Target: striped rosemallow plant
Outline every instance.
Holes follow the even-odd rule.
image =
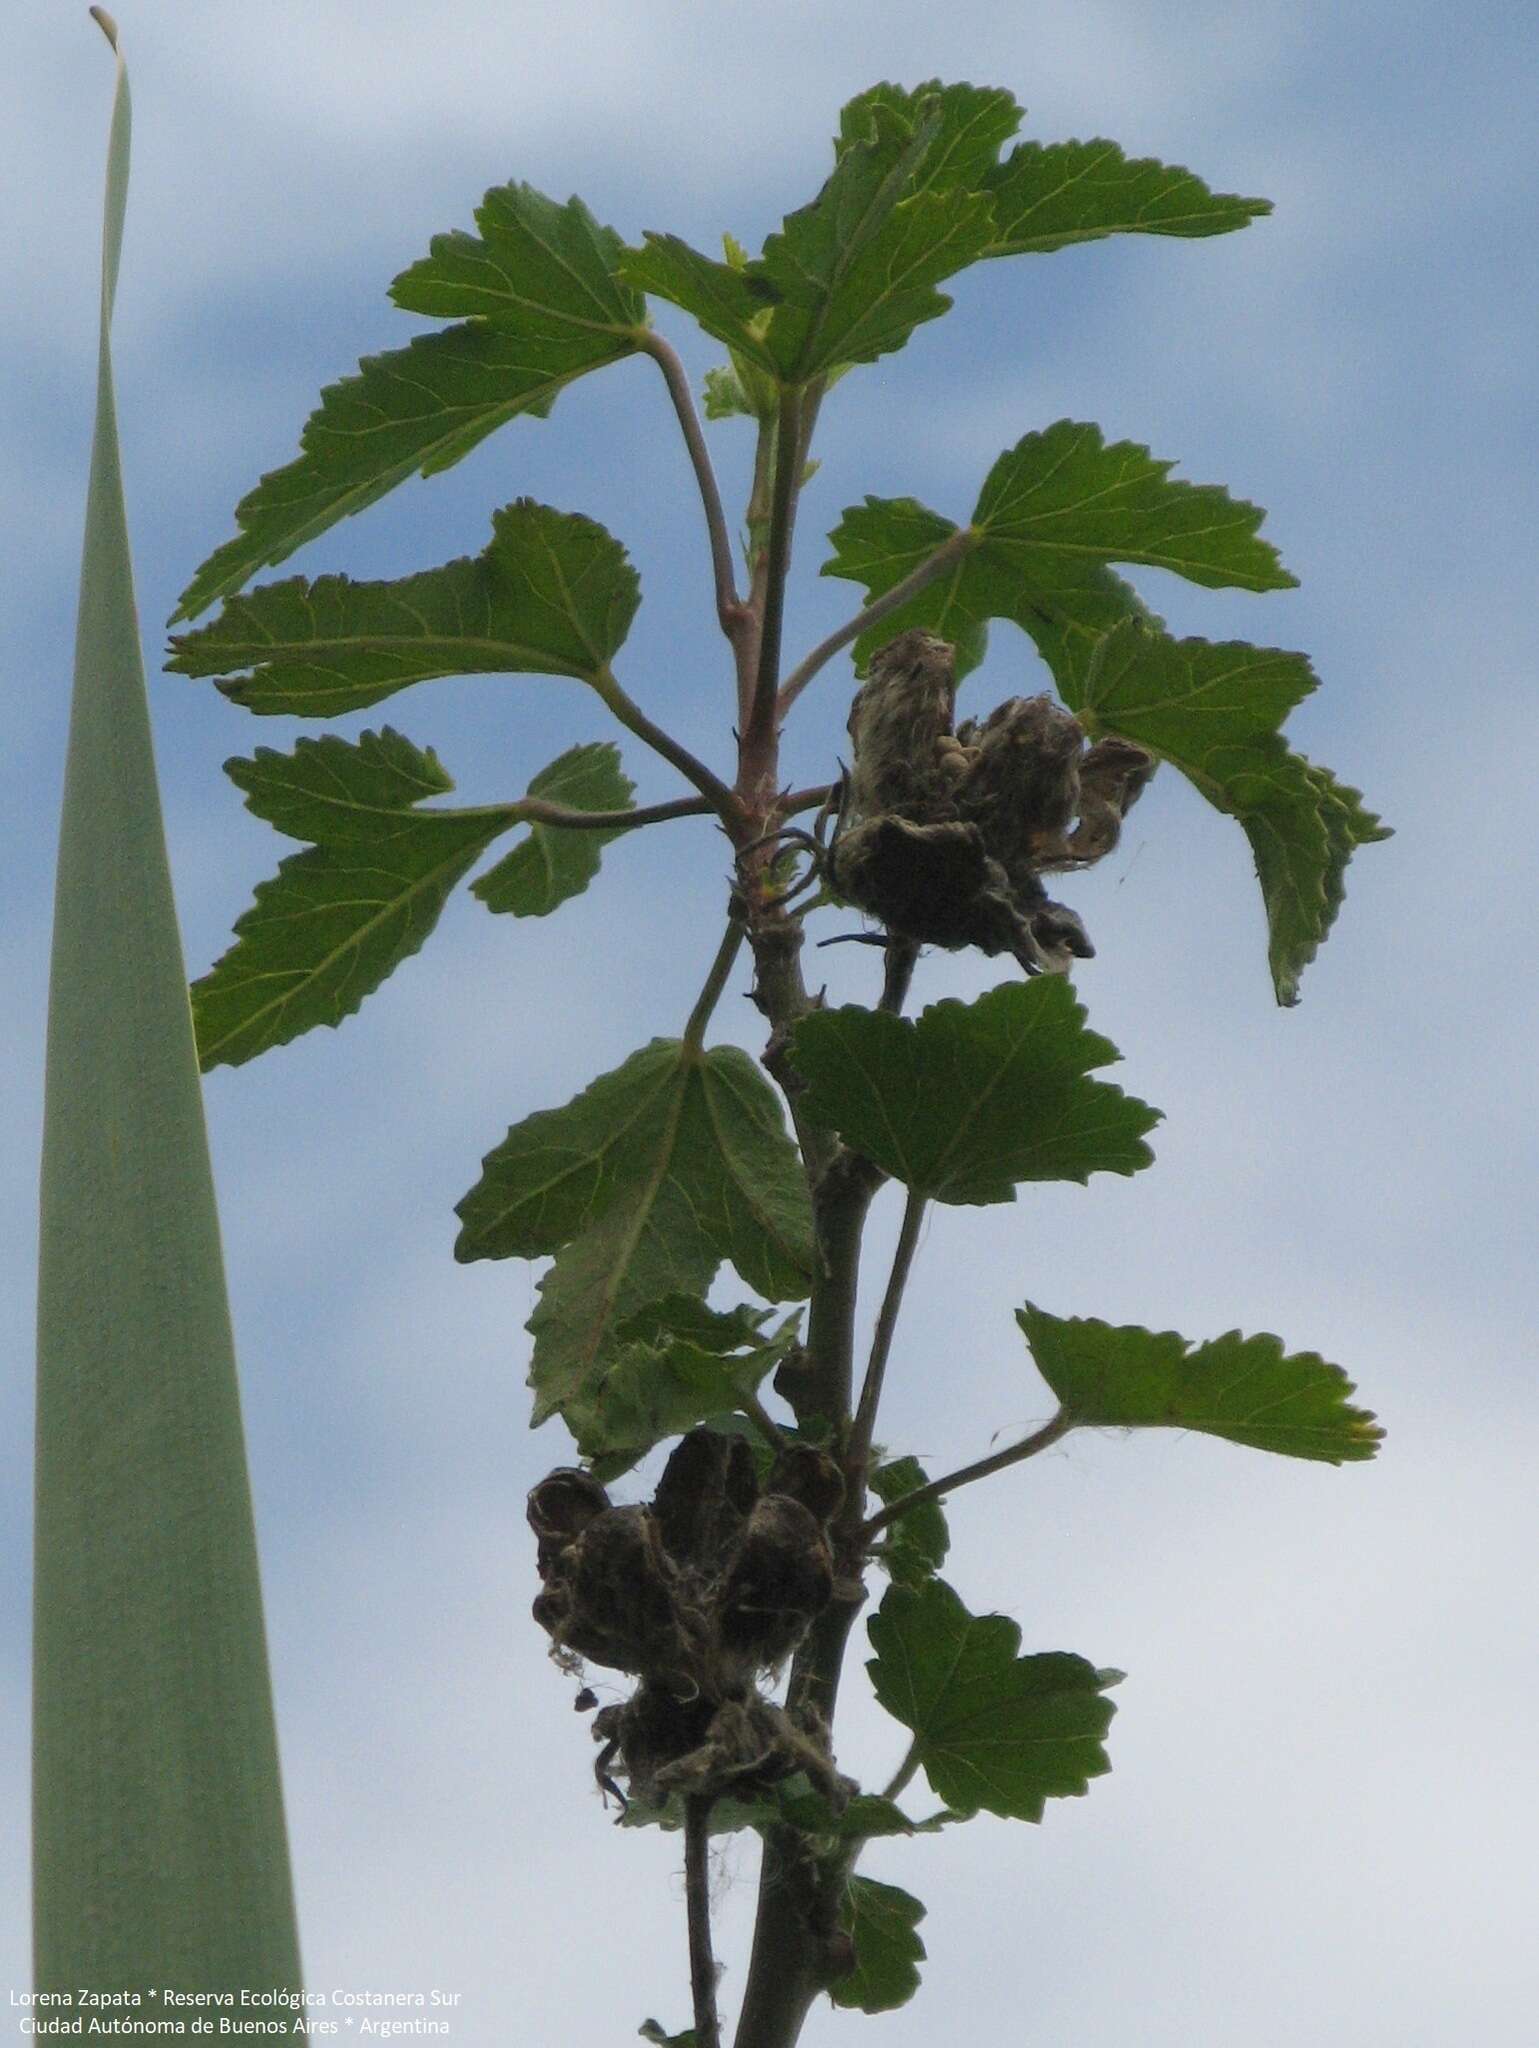
[[[1141,1172],[1157,1112],[1103,1078],[1117,1051],[1090,1027],[1071,976],[1094,942],[1068,896],[1159,768],[1185,778],[1248,839],[1264,902],[1269,973],[1283,1005],[1333,923],[1353,850],[1385,833],[1354,791],[1292,749],[1281,728],[1317,681],[1300,652],[1168,634],[1134,586],[1141,568],[1253,593],[1291,586],[1256,507],[1078,419],[1029,428],[1004,449],[959,517],[908,498],[864,497],[839,518],[820,569],[861,591],[846,621],[814,648],[788,650],[784,625],[799,501],[824,405],[951,305],[940,287],[964,269],[1124,233],[1202,238],[1244,228],[1269,208],[1103,142],[1014,143],[1022,112],[1006,90],[880,84],[843,109],[827,182],[751,255],[728,235],[719,258],[659,232],[631,247],[586,209],[515,182],[487,192],[472,231],[443,234],[391,287],[399,308],[444,321],[325,390],[292,462],[261,479],[183,595],[169,664],[256,715],[326,720],[443,676],[560,676],[592,693],[596,732],[493,803],[457,807],[437,753],[391,726],[258,748],[227,766],[249,809],[295,841],[192,996],[203,1063],[239,1063],[351,1014],[424,941],[460,879],[498,916],[546,917],[589,885],[635,831],[689,832],[709,874],[734,850],[716,945],[690,1013],[566,1101],[514,1121],[459,1204],[459,1258],[550,1260],[529,1325],[535,1423],[560,1416],[575,1448],[530,1494],[540,1624],[562,1669],[622,1674],[622,1695],[594,1713],[598,1780],[628,1822],[682,1830],[693,2027],[649,2039],[714,2048],[721,2036],[706,1867],[712,1833],[750,1829],[763,1839],[759,1909],[735,2036],[740,2048],[790,2048],[817,1996],[872,2014],[916,1990],[920,1902],[859,1869],[867,1844],[992,1813],[1032,1822],[1105,1771],[1114,1672],[973,1611],[945,1579],[944,1498],[1083,1428],[1178,1427],[1285,1456],[1341,1463],[1372,1457],[1381,1434],[1339,1367],[1266,1334],[1193,1340],[1028,1303],[1018,1329],[1056,1407],[1032,1435],[936,1478],[878,1436],[905,1290],[929,1206],[1011,1202],[1022,1184]],[[443,471],[499,429],[547,414],[566,385],[636,355],[653,363],[694,471],[724,683],[718,733],[681,737],[660,714],[656,680],[620,671],[640,585],[623,545],[590,517],[519,497],[495,510],[483,552],[388,581],[252,577],[412,476]],[[648,311],[656,300],[692,318],[726,353],[703,387],[705,421],[749,423],[756,452],[738,555],[690,380]],[[836,1708],[855,1622],[879,1574],[887,1584],[867,1624],[874,1695],[909,1735],[897,1774],[874,1788],[839,1739]],[[803,938],[831,908],[875,954],[869,1003],[828,1007],[808,990]],[[869,1332],[856,1314],[863,1227],[886,1182],[906,1192],[896,1250]],[[1025,689],[997,704],[958,704],[996,620],[1019,630]],[[743,973],[766,1025],[760,1058],[711,1037],[717,1002]],[[786,722],[821,717],[822,783],[790,790],[780,768]],[[944,994],[948,954],[1000,961],[1001,981],[974,1002]],[[658,755],[678,793],[637,807],[621,747]],[[624,1475],[669,1446],[650,1496]],[[922,1774],[938,1803],[915,1815],[902,1796]]]

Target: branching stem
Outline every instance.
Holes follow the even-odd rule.
[[[720,2048],[720,2029],[716,1998],[717,1971],[711,1943],[709,1888],[709,1816],[713,1801],[711,1795],[691,1794],[685,1797],[685,1870],[689,1957],[696,2043],[698,2048]]]
[[[898,1769],[883,1790],[880,1796],[889,1801],[897,1799],[916,1773],[920,1759],[920,1743],[917,1735],[909,1746]]]
[[[743,638],[749,622],[748,613],[735,588],[729,530],[704,435],[683,364],[670,343],[649,326],[638,331],[639,347],[658,363],[675,410],[698,485],[708,531],[717,614],[723,632],[736,648]]]
[[[706,981],[685,1025],[683,1036],[684,1044],[694,1050],[701,1048],[708,1023],[725,986],[745,937],[745,927],[742,918],[734,916],[730,921],[709,971]]]
[[[1050,1421],[1020,1443],[988,1456],[912,1491],[887,1505],[865,1524],[861,1533],[867,1544],[901,1517],[964,1486],[1037,1454],[1058,1441],[1075,1426],[1073,1418],[1061,1409]]]
[[[812,650],[789,676],[779,691],[777,714],[781,719],[815,675],[837,653],[867,629],[895,611],[963,558],[977,542],[971,528],[960,528],[902,580],[872,602]]]
[[[917,1190],[909,1190],[888,1283],[877,1318],[869,1360],[850,1437],[848,1460],[851,1471],[862,1468],[869,1452],[884,1376],[903,1296],[916,1250],[928,1198]]]
[[[706,766],[662,728],[656,725],[631,699],[607,668],[600,671],[592,686],[617,719],[678,770],[697,789],[731,832],[741,832],[742,808],[732,790]]]
[[[777,420],[775,463],[764,573],[763,609],[758,644],[754,692],[743,740],[745,754],[751,763],[773,745],[785,591],[798,487],[803,458],[803,392],[793,385],[782,392]]]
[[[716,807],[704,797],[679,798],[652,806],[610,811],[590,811],[553,803],[541,798],[525,797],[511,806],[521,821],[556,829],[622,831],[679,818],[712,814]]]

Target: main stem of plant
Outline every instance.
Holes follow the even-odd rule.
[[[852,1441],[855,1323],[861,1241],[869,1205],[882,1177],[873,1166],[802,1117],[787,1048],[794,1025],[814,1008],[801,969],[802,930],[752,874],[745,877],[747,933],[755,959],[755,998],[771,1029],[764,1062],[786,1095],[810,1186],[815,1254],[803,1365],[787,1392],[800,1426],[821,1422],[850,1456],[846,1505],[834,1529],[837,1581],[848,1590],[826,1608],[793,1660],[789,1702],[831,1726],[848,1635],[863,1598],[860,1568],[867,1445]],[[752,1952],[734,2048],[793,2048],[812,2002],[828,1981],[827,1938],[835,1928],[845,1871],[819,1868],[793,1829],[770,1829],[765,1841]],[[740,737],[737,795],[758,834],[777,822],[780,637],[792,534],[817,394],[788,390],[775,420],[761,428],[761,477],[768,446],[773,446],[768,535],[753,569],[751,602],[757,624],[752,697]]]

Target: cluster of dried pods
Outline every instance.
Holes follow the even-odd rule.
[[[955,727],[954,648],[926,631],[902,633],[874,656],[848,720],[854,753],[826,861],[827,877],[836,895],[880,921],[890,935],[919,944],[1013,955],[1027,972],[1060,971],[1095,951],[1076,912],[1048,897],[1040,876],[1090,866],[1117,845],[1123,818],[1154,772],[1154,758],[1131,742],[1111,737],[1089,747],[1080,723],[1048,695],[1008,699],[982,720]]]
[[[637,1678],[632,1696],[595,1714],[599,1785],[622,1801],[664,1807],[677,1797],[747,1797],[801,1770],[839,1806],[853,1787],[835,1771],[826,1727],[808,1706],[774,1704],[760,1682],[779,1671],[837,1590],[829,1529],[844,1500],[844,1478],[831,1455],[804,1442],[786,1442],[762,1477],[743,1439],[697,1427],[674,1448],[650,1503],[616,1506],[589,1471],[559,1467],[532,1489],[528,1506],[543,1587],[533,1609],[558,1658],[575,1671],[584,1660]],[[854,762],[842,785],[832,842],[786,833],[814,849],[817,873],[841,899],[881,922],[889,940],[1012,955],[1028,972],[1059,971],[1094,951],[1077,914],[1047,896],[1041,875],[1087,867],[1116,846],[1124,816],[1154,771],[1154,758],[1132,743],[1112,738],[1088,747],[1080,722],[1048,696],[1008,699],[982,720],[955,726],[955,655],[949,643],[920,629],[901,634],[875,656],[849,716]],[[586,1688],[578,1705],[597,1705]]]
[[[697,1427],[675,1446],[650,1503],[616,1507],[593,1475],[579,1468],[558,1468],[533,1488],[527,1504],[544,1588],[532,1609],[563,1661],[585,1661],[633,1675],[640,1681],[629,1700],[597,1712],[592,1733],[604,1746],[596,1767],[600,1785],[626,1802],[610,1770],[624,1772],[632,1799],[663,1807],[675,1796],[748,1796],[802,1770],[839,1805],[850,1789],[834,1770],[825,1726],[809,1710],[782,1709],[763,1695],[758,1680],[782,1666],[836,1590],[828,1527],[844,1499],[844,1482],[832,1457],[807,1443],[786,1443],[761,1482],[749,1446],[740,1438]]]

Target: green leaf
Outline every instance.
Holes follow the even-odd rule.
[[[774,1788],[775,1811],[771,1817],[809,1833],[840,1842],[863,1842],[870,1839],[937,1833],[953,1821],[964,1817],[946,1811],[915,1822],[890,1799],[877,1795],[856,1793],[837,1811],[801,1772]]]
[[[328,716],[366,707],[413,683],[436,677],[484,673],[555,673],[596,684],[625,638],[640,600],[638,579],[622,546],[598,523],[522,499],[492,514],[493,539],[481,555],[387,582],[356,582],[345,576],[290,579],[230,600],[210,626],[173,638],[169,669],[196,677],[214,676],[222,693],[254,713]]]
[[[245,794],[246,808],[288,836],[312,843],[352,843],[392,836],[401,829],[401,815],[423,799],[452,792],[454,785],[432,748],[421,750],[388,725],[378,733],[364,731],[355,744],[335,735],[298,739],[291,755],[260,746],[251,758],[235,757],[223,764],[227,775]]]
[[[1074,557],[1088,556],[1106,562],[1139,563],[1172,571],[1200,585],[1264,591],[1295,587],[1297,579],[1281,568],[1275,549],[1255,536],[1265,513],[1219,487],[1170,480],[1171,462],[1154,459],[1146,447],[1128,441],[1106,444],[1098,426],[1063,420],[1039,433],[1029,433],[996,461],[982,488],[972,522],[996,558],[1034,589],[1060,586]]]
[[[982,660],[988,619],[1009,618],[1031,635],[1066,695],[1084,673],[1094,642],[1117,622],[1143,609],[1135,594],[1108,570],[1112,562],[1162,567],[1204,586],[1269,590],[1294,585],[1271,547],[1255,537],[1263,512],[1219,488],[1169,480],[1171,466],[1132,441],[1106,444],[1096,426],[1067,420],[1026,436],[997,460],[984,484],[971,521],[972,548],[953,569],[859,638],[854,653],[862,670],[878,647],[908,627],[924,626],[957,644],[959,677]],[[888,591],[958,529],[911,499],[870,499],[848,511],[830,537],[835,551],[821,573],[861,582],[872,599]]]
[[[524,336],[568,337],[587,350],[602,349],[606,356],[628,352],[644,319],[644,305],[620,274],[626,246],[613,230],[599,223],[577,197],[558,204],[523,182],[490,188],[475,214],[480,237],[457,231],[433,237],[429,255],[395,278],[389,295],[405,311],[450,318],[475,316]]]
[[[1296,1002],[1299,977],[1324,940],[1343,900],[1343,872],[1355,847],[1391,836],[1378,818],[1364,808],[1358,793],[1287,749],[1277,729],[1293,707],[1317,685],[1304,655],[1237,643],[1171,638],[1129,622],[1106,636],[1087,671],[1082,698],[1069,700],[1091,732],[1115,732],[1136,741],[1180,769],[1215,807],[1238,819],[1252,845],[1268,921],[1270,966],[1279,1003]]]
[[[589,831],[532,824],[528,837],[472,885],[472,892],[493,911],[522,916],[544,916],[587,888],[599,869],[601,848],[622,834],[616,828]],[[573,747],[531,780],[527,795],[579,810],[608,811],[630,809],[634,786],[621,770],[618,748],[606,742]]]
[[[763,311],[777,302],[779,295],[773,284],[756,273],[706,256],[675,235],[647,232],[642,247],[625,251],[622,267],[627,282],[690,313],[704,331],[725,342],[736,353],[774,374],[777,362],[762,339]]]
[[[813,203],[788,217],[746,275],[770,286],[779,298],[763,334],[764,350],[787,382],[799,384],[844,363],[866,362],[902,346],[919,323],[947,311],[951,302],[933,288],[939,281],[978,259],[993,233],[990,201],[956,186],[904,195],[941,130],[940,114],[926,111],[917,127],[889,103],[871,104],[869,130],[861,140],[847,139],[831,177]]]
[[[859,1876],[849,1878],[841,1912],[841,1922],[853,1939],[856,1959],[854,1971],[828,1987],[834,2005],[870,2013],[891,2010],[907,2002],[919,1986],[918,1964],[927,1954],[914,1929],[925,1914],[925,1906],[901,1889]]]
[[[1088,1073],[1121,1057],[1107,1040],[1088,1030],[1069,982],[1055,975],[1005,984],[968,1005],[950,998],[925,1009],[916,1021],[851,1006],[815,1012],[796,1026],[794,1062],[808,1085],[800,1106],[810,1120],[839,1131],[848,1143],[913,1190],[947,1202],[977,1204],[1012,1200],[1015,1182],[1043,1179],[1086,1181],[1093,1171],[1131,1174],[1152,1161],[1143,1139],[1160,1113]]]
[[[257,886],[254,904],[235,924],[236,943],[191,990],[201,1064],[239,1064],[320,1024],[334,1027],[427,939],[454,885],[493,839],[518,821],[515,805],[439,812],[415,810],[418,799],[453,788],[437,759],[388,727],[380,734],[364,733],[356,745],[333,735],[299,740],[291,757],[267,749],[225,765],[233,781],[248,792],[248,806],[286,832],[322,842],[281,862],[276,877]]]
[[[1040,1373],[1077,1424],[1095,1427],[1168,1427],[1199,1431],[1262,1450],[1336,1464],[1373,1458],[1384,1433],[1369,1411],[1348,1405],[1355,1388],[1340,1369],[1313,1353],[1285,1354],[1280,1339],[1267,1333],[1245,1338],[1237,1331],[1198,1345],[1172,1332],[1155,1333],[1136,1326],[1111,1326],[1097,1319],[1057,1318],[1028,1303],[1016,1316]]]
[[[677,2034],[668,2034],[655,2019],[648,2018],[638,2029],[638,2036],[660,2048],[696,2048],[697,2032],[692,2028]]]
[[[240,533],[209,556],[184,593],[171,622],[196,615],[343,518],[364,509],[413,474],[432,475],[452,466],[497,428],[523,413],[543,418],[567,383],[635,351],[643,306],[616,278],[620,242],[574,199],[563,208],[522,186],[490,192],[478,216],[489,240],[454,234],[434,241],[432,255],[395,281],[396,303],[413,310],[470,309],[479,317],[413,340],[406,348],[362,359],[358,375],[326,387],[302,434],[300,457],[264,478],[236,507]]]
[[[81,1986],[136,1992],[149,2004],[167,1987],[227,1996],[301,1987],[254,1530],[218,1220],[146,702],[113,389],[110,326],[127,198],[131,117],[127,77],[119,59],[107,162],[98,377],[55,902],[43,1135],[38,1303],[33,1727],[33,1984],[44,1997],[75,1999]]]
[[[594,1474],[605,1484],[630,1468],[657,1443],[682,1434],[710,1418],[738,1409],[797,1344],[800,1314],[785,1318],[773,1332],[761,1334],[768,1313],[741,1309],[702,1341],[692,1334],[700,1312],[715,1316],[696,1298],[672,1294],[662,1304],[650,1304],[616,1330],[614,1359],[583,1395],[566,1402],[562,1412],[581,1455],[592,1463]],[[652,1325],[659,1315],[667,1317],[648,1337],[637,1336],[638,1327]]]
[[[934,119],[932,138],[906,189],[905,198],[919,191],[982,190],[996,169],[999,150],[1019,128],[1023,110],[1008,91],[963,83],[946,85],[935,79],[910,90],[884,81],[849,101],[842,111],[836,150],[839,155],[871,134],[875,107],[881,105],[898,113],[912,128]]]
[[[868,1629],[877,1656],[867,1664],[879,1702],[914,1733],[914,1753],[938,1796],[959,1814],[985,1809],[1001,1816],[1040,1822],[1047,1797],[1082,1796],[1090,1780],[1110,1769],[1102,1743],[1115,1708],[1101,1695],[1120,1676],[1063,1652],[1018,1657],[1021,1629],[1004,1615],[972,1616],[946,1582],[934,1578],[920,1588],[890,1587]]]
[[[933,1500],[895,1520],[882,1534],[881,1562],[893,1582],[915,1587],[936,1574],[949,1552],[949,1532],[939,1500]],[[927,1485],[927,1475],[916,1458],[908,1456],[877,1466],[867,1477],[871,1489],[886,1506]]]
[[[1269,201],[1213,192],[1188,170],[1149,159],[1128,159],[1115,143],[1100,138],[1054,144],[1022,143],[988,179],[997,218],[992,256],[1049,251],[1122,231],[1200,238],[1239,229],[1273,210]]]
[[[745,1282],[768,1300],[801,1299],[808,1292],[812,1254],[805,1184],[773,1091],[749,1056],[730,1046],[701,1051],[676,1040],[655,1040],[561,1108],[525,1118],[485,1160],[481,1179],[456,1207],[463,1224],[455,1249],[459,1260],[557,1254],[529,1326],[537,1338],[532,1369],[536,1425],[558,1410],[579,1414],[593,1401],[615,1359],[620,1330],[644,1307],[674,1292],[703,1297],[722,1259],[730,1260]]]

